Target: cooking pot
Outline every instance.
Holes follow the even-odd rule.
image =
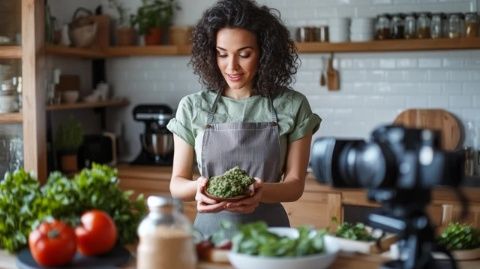
[[[172,133],[168,132],[168,130],[158,133],[151,133],[141,134],[140,137],[143,149],[150,154],[157,156],[164,157],[168,156],[172,153],[174,148],[173,141],[173,137]]]

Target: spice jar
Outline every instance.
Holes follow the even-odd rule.
[[[471,12],[465,14],[465,37],[477,37],[478,35],[479,27],[479,23],[477,14],[473,12]]]
[[[416,14],[414,13],[410,13],[405,16],[404,23],[404,38],[407,39],[411,39],[416,38],[417,34],[416,29]]]
[[[382,14],[377,16],[376,24],[375,27],[376,31],[375,38],[379,40],[383,40],[391,38],[390,37],[390,16],[387,14]]]
[[[430,14],[425,12],[426,13],[420,13],[417,19],[417,38],[422,39],[426,39],[431,37],[430,30],[431,19],[430,18]]]
[[[462,14],[458,13],[452,13],[449,15],[448,24],[448,37],[452,39],[456,38],[460,38],[462,34],[461,33],[462,26],[463,22],[462,23],[463,19]]]
[[[179,269],[195,269],[197,260],[191,224],[188,220],[180,211],[181,204],[172,198],[160,196],[150,196],[147,201],[149,213],[141,222],[138,229],[139,240],[140,239],[137,251],[137,269],[156,269],[160,268]]]
[[[442,13],[433,13],[432,16],[430,30],[431,38],[435,39],[444,37],[443,36],[444,30],[443,31],[444,25],[444,19],[445,15]]]
[[[400,14],[395,14],[392,16],[391,23],[391,38],[394,39],[403,39],[404,37],[404,14],[398,13]]]

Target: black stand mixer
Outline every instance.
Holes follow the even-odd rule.
[[[166,165],[164,166],[172,165],[173,159],[173,134],[165,127],[173,116],[173,111],[169,106],[160,104],[149,104],[147,105],[137,105],[133,111],[133,116],[136,121],[140,121],[145,123],[145,128],[144,133],[140,134],[141,147],[141,151],[137,158],[131,164],[150,165]]]

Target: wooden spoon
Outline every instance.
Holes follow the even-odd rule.
[[[327,86],[328,90],[332,91],[341,89],[340,88],[339,81],[339,75],[338,71],[334,69],[333,64],[333,52],[330,56],[329,60],[328,58],[327,73]]]

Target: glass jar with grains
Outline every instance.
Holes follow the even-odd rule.
[[[432,13],[431,25],[430,30],[432,39],[442,38],[444,33],[444,23],[445,15],[442,13],[434,13],[433,15]]]
[[[412,39],[416,38],[417,33],[416,26],[416,14],[414,13],[410,13],[405,16],[404,23],[404,38],[407,39]]]
[[[156,269],[160,268],[177,269],[196,269],[197,258],[193,238],[193,232],[191,224],[188,220],[180,211],[180,202],[168,197],[158,196],[150,196],[147,201],[149,213],[142,221],[139,226],[138,233],[140,239],[137,251],[137,269]]]
[[[390,16],[387,14],[382,14],[377,16],[375,27],[376,30],[375,37],[378,40],[382,40],[389,39],[391,34],[390,32],[391,26]]]
[[[465,36],[468,37],[476,37],[478,36],[479,26],[478,16],[476,13],[472,12],[465,14]]]
[[[430,33],[431,19],[431,14],[426,12],[422,13],[420,13],[417,19],[417,38],[422,39],[427,39],[431,37]]]
[[[449,13],[448,26],[448,37],[452,39],[457,38],[461,38],[462,34],[463,14],[459,13],[451,13],[450,15]]]
[[[392,16],[391,23],[391,38],[394,39],[403,39],[404,37],[404,14],[400,13],[399,14],[395,14]]]

